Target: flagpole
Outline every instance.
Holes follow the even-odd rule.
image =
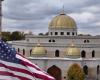
[[[0,40],[2,37],[2,1],[3,1],[5,0],[0,0]]]

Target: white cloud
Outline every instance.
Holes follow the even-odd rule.
[[[100,21],[93,24],[94,25],[100,27]]]
[[[77,23],[86,23],[94,21],[95,17],[94,14],[87,12],[83,12],[81,13],[71,13],[70,16],[71,16],[75,19]]]
[[[83,33],[90,32],[92,35],[94,32],[95,31],[91,29],[95,29],[96,32],[100,34],[99,27],[98,27],[100,23],[99,24],[100,20],[99,18],[100,16],[100,8],[99,10],[100,4],[100,0],[4,0],[3,3],[3,18],[4,16],[2,23],[3,21],[3,30],[9,30],[7,31],[18,30],[29,30],[33,31],[33,33],[47,32],[49,22],[52,18],[51,17],[55,15],[59,15],[56,13],[59,13],[62,8],[63,3],[64,4],[65,10],[67,13],[68,14],[74,18],[77,23],[79,29],[78,30]],[[43,29],[44,31],[40,30]],[[88,31],[89,30],[91,31]]]
[[[99,6],[100,8],[100,6],[94,5],[92,6],[86,7],[81,10],[86,11],[94,13],[100,12]]]

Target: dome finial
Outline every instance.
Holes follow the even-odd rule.
[[[74,47],[75,45],[73,37],[71,41],[71,46]]]
[[[65,15],[64,6],[64,4],[62,4],[62,9],[60,15]]]
[[[40,44],[40,39],[38,39],[37,47],[38,46],[39,48]]]

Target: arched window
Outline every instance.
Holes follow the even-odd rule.
[[[18,52],[20,52],[20,49],[18,47]]]
[[[86,52],[83,50],[81,53],[81,57],[84,58],[86,57]]]
[[[84,70],[85,75],[88,75],[88,68],[86,64],[83,68],[83,72]]]
[[[59,50],[56,50],[55,53],[55,57],[59,57]]]
[[[25,49],[23,49],[23,55],[25,55]]]
[[[92,53],[92,57],[95,57],[95,51],[93,49]]]
[[[32,53],[32,49],[30,49],[30,57]]]
[[[98,64],[97,66],[97,74],[99,74],[100,70],[100,66]]]
[[[86,40],[84,40],[84,43],[86,43]]]

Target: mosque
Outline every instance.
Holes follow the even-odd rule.
[[[54,17],[49,24],[48,31],[48,35],[36,35],[30,34],[26,35],[26,36],[25,40],[19,41],[13,41],[11,42],[12,46],[16,48],[17,51],[21,53],[21,54],[25,56],[31,61],[42,68],[42,69],[46,71],[51,75],[57,80],[66,80],[67,78],[67,72],[70,66],[75,63],[79,64],[83,69],[85,74],[89,79],[88,80],[91,78],[91,80],[93,79],[94,80],[100,79],[100,36],[82,35],[78,35],[77,30],[77,25],[74,19],[71,17],[67,15],[63,12],[61,12],[61,13]]]

